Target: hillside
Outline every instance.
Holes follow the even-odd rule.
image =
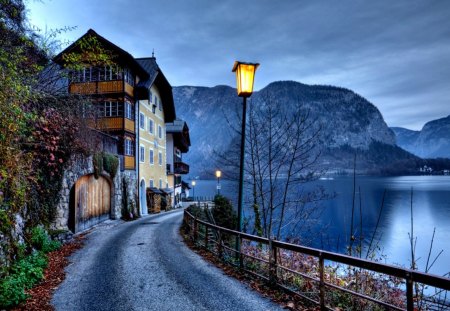
[[[404,149],[422,158],[450,158],[450,114],[448,117],[430,121],[424,125],[421,131],[413,131],[408,129],[397,127],[392,128],[396,136],[397,144]]]
[[[358,170],[374,172],[379,171],[399,160],[416,158],[395,145],[395,136],[392,130],[388,128],[380,112],[375,106],[359,95],[347,89],[330,86],[310,85],[289,81],[273,82],[261,90],[254,93],[249,101],[249,105],[256,105],[261,104],[263,97],[269,95],[274,99],[274,104],[281,105],[288,110],[291,105],[299,104],[322,129],[320,145],[323,149],[320,162],[321,166],[333,171],[347,170],[353,168],[353,154],[357,153]],[[227,86],[205,87],[181,86],[173,88],[174,98],[178,116],[188,121],[192,143],[191,151],[183,158],[191,165],[191,175],[202,175],[207,178],[215,168],[215,153],[230,150],[230,144],[239,137],[233,129],[239,127],[242,99],[237,96],[235,89]]]

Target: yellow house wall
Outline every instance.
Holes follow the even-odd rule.
[[[153,85],[151,89],[153,96],[151,104],[148,100],[139,100],[139,113],[143,113],[145,117],[145,124],[144,129],[141,128],[139,123],[139,146],[137,156],[140,156],[140,147],[143,146],[145,151],[144,163],[139,160],[139,181],[144,180],[145,182],[146,188],[150,186],[150,181],[152,178],[155,187],[160,188],[159,180],[162,179],[162,187],[166,188],[168,181],[166,174],[166,133],[164,119],[164,111],[159,110],[158,106],[157,106],[154,114],[152,111],[152,107],[155,94],[159,102],[161,98],[158,89]],[[154,124],[153,134],[149,132],[149,118],[153,120]],[[154,159],[153,164],[150,164],[150,149],[152,149],[154,153]],[[162,152],[162,165],[159,165],[158,158],[158,152]],[[162,126],[162,138],[158,138],[158,126]],[[137,120],[140,121],[140,115],[138,115]]]

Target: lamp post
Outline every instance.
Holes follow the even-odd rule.
[[[196,182],[194,179],[191,183],[193,191],[193,198],[195,201],[195,188]]]
[[[238,225],[237,231],[242,232],[242,217],[243,195],[244,164],[245,146],[246,113],[246,99],[251,96],[253,92],[254,76],[257,69],[259,65],[258,63],[247,63],[235,61],[232,71],[236,73],[237,88],[238,96],[243,98],[242,130],[241,131],[240,160],[239,190],[238,195]],[[237,254],[240,254],[240,242],[237,238],[236,244],[237,250]]]
[[[217,195],[220,195],[220,188],[221,190],[220,183],[221,172],[220,170],[216,170],[215,174],[217,178]]]

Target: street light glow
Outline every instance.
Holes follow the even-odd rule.
[[[256,63],[248,63],[236,61],[233,66],[232,72],[236,72],[237,88],[238,96],[243,97],[250,97],[253,92],[254,78],[256,70],[260,64]]]
[[[216,170],[216,172],[215,173],[217,178],[220,178],[221,176],[221,171],[220,170]]]

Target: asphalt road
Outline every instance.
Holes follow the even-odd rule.
[[[67,278],[55,292],[52,302],[56,310],[128,310],[252,310],[281,310],[283,309],[236,280],[223,274],[223,272],[204,260],[185,246],[178,232],[182,219],[182,210],[145,217],[136,221],[126,223],[115,221],[109,221],[94,229],[87,237],[85,247],[75,253],[71,258],[72,264],[67,267]]]

